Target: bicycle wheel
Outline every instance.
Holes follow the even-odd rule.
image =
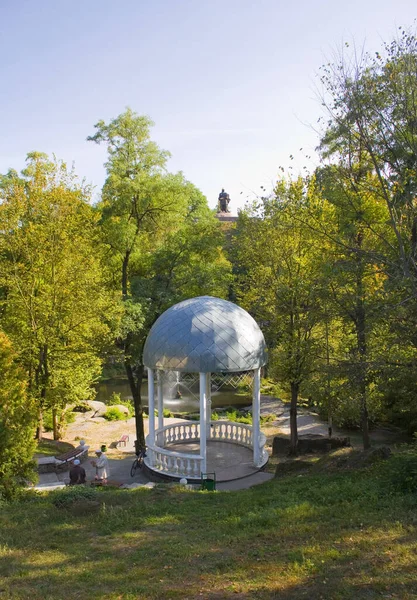
[[[144,462],[144,455],[142,454],[138,457],[137,461],[138,465],[137,465],[139,469],[142,469]]]
[[[136,470],[138,466],[138,459],[136,458],[133,462],[132,466],[131,467],[130,474],[132,478],[133,478],[136,472]]]

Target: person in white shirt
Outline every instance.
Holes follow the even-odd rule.
[[[96,450],[95,453],[98,458],[90,463],[96,468],[96,472],[95,481],[101,481],[102,483],[106,483],[109,476],[109,466],[107,456],[100,450]]]

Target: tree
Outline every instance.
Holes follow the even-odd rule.
[[[328,117],[321,141],[320,149],[324,159],[330,158],[339,170],[341,179],[348,181],[361,193],[371,193],[385,203],[388,213],[388,221],[395,240],[384,238],[384,258],[391,279],[409,295],[417,298],[417,207],[416,203],[417,183],[415,167],[417,159],[417,104],[415,100],[417,89],[417,41],[414,35],[401,29],[399,38],[383,45],[383,49],[375,54],[363,53],[359,58],[355,56],[350,60],[344,55],[334,64],[330,63],[323,68],[322,82],[325,90],[323,101]],[[367,173],[374,177],[363,177]]]
[[[45,409],[52,409],[55,440],[59,437],[58,416],[67,403],[86,399],[93,394],[92,384],[100,373],[102,351],[109,342],[117,320],[117,297],[105,289],[101,269],[100,255],[101,247],[97,227],[98,217],[89,203],[89,190],[79,184],[72,173],[68,173],[64,164],[50,162],[44,154],[34,153],[28,155],[28,165],[20,178],[13,170],[0,179],[0,284],[1,288],[0,317],[2,327],[14,343],[28,378],[28,395],[37,401],[40,419],[39,438],[42,434],[42,414]]]
[[[35,448],[34,436],[37,417],[36,406],[33,400],[26,393],[26,377],[24,372],[18,364],[18,357],[6,335],[0,330],[0,472],[0,498],[3,494],[8,500],[12,497],[16,487],[26,479],[32,480],[33,476],[33,455]]]
[[[326,65],[323,69],[322,81],[325,89],[323,101],[328,117],[322,136],[320,148],[323,159],[332,161],[333,180],[356,198],[373,198],[374,206],[379,206],[380,220],[362,216],[360,225],[362,238],[368,240],[360,249],[350,244],[351,254],[356,253],[368,272],[376,268],[383,277],[384,299],[371,309],[374,330],[382,335],[379,348],[386,347],[386,340],[391,339],[391,348],[374,356],[380,390],[386,389],[391,398],[386,400],[392,404],[393,375],[398,382],[395,404],[400,405],[399,393],[410,376],[404,376],[402,369],[415,368],[415,328],[417,316],[417,206],[416,202],[417,188],[416,172],[417,152],[417,41],[413,33],[400,28],[399,38],[384,44],[381,51],[372,55],[366,52],[359,57],[355,55],[350,59],[345,52],[336,63]],[[397,360],[392,353],[392,348],[398,348]],[[386,210],[380,211],[382,203]]]
[[[351,388],[358,393],[360,404],[361,423],[364,449],[370,448],[368,417],[368,392],[370,380],[370,363],[369,340],[374,332],[376,321],[380,315],[382,306],[386,308],[386,296],[383,292],[386,277],[380,259],[381,238],[385,235],[387,215],[385,205],[372,194],[365,191],[366,187],[360,185],[362,178],[372,178],[369,174],[357,175],[355,185],[338,177],[340,170],[335,174],[335,169],[329,167],[318,172],[317,177],[323,195],[328,204],[326,221],[320,226],[317,218],[309,220],[323,237],[331,240],[328,269],[332,271],[329,280],[327,299],[332,306],[332,312],[346,322],[353,329],[354,335],[351,340],[347,335],[345,344],[347,357],[339,363],[340,369],[344,366]]]
[[[309,377],[317,359],[320,340],[318,329],[322,315],[321,310],[322,277],[320,269],[322,255],[309,228],[302,224],[301,213],[307,218],[307,210],[314,190],[303,179],[292,182],[278,181],[274,195],[270,198],[263,198],[259,204],[255,203],[239,217],[235,246],[239,275],[237,295],[243,306],[249,310],[262,326],[266,334],[267,343],[271,350],[271,371],[290,392],[291,402],[290,415],[291,437],[291,452],[296,454],[298,441],[297,420],[297,407],[300,390]],[[298,223],[293,217],[294,210],[300,219]]]
[[[124,365],[134,401],[137,439],[140,446],[145,445],[141,388],[144,371],[142,360],[142,349],[149,329],[158,316],[173,303],[196,292],[208,293],[212,290],[221,295],[227,284],[222,283],[223,277],[227,277],[229,267],[222,255],[218,228],[202,194],[180,174],[171,174],[166,171],[166,163],[169,153],[160,149],[150,138],[151,120],[147,117],[139,116],[129,109],[107,124],[101,120],[95,125],[96,133],[88,140],[106,144],[108,152],[107,178],[102,191],[100,206],[103,237],[108,246],[109,277],[121,291],[124,305],[124,315],[117,345],[122,352]]]

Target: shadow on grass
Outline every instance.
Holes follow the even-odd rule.
[[[98,507],[89,514],[76,515],[51,503],[52,496],[13,505],[0,513],[0,590],[15,599],[60,598],[119,599],[254,598],[379,598],[385,594],[403,598],[412,598],[417,589],[413,570],[417,567],[415,501],[409,496],[396,496],[385,493],[368,472],[342,475],[287,477],[243,492],[195,493],[178,488],[158,487],[151,490],[119,491],[97,490]]]

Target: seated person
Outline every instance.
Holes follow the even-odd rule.
[[[70,481],[69,485],[73,485],[84,484],[86,483],[86,474],[85,470],[81,465],[79,459],[75,459],[69,473]]]

